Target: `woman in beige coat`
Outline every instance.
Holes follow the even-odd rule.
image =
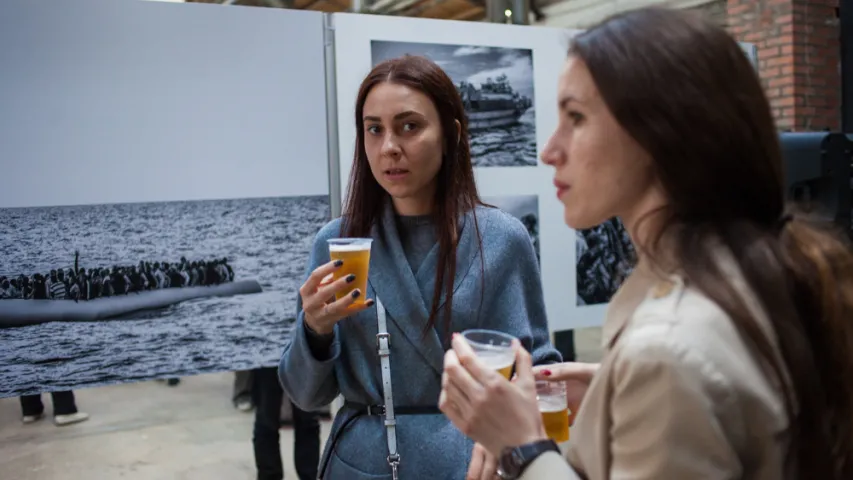
[[[610,304],[603,330],[605,355],[601,365],[563,364],[532,369],[528,353],[517,348],[517,376],[512,383],[485,367],[458,335],[446,356],[440,407],[458,428],[479,444],[468,478],[495,478],[495,463],[504,471],[501,478],[552,479],[848,479],[853,478],[853,263],[848,245],[799,214],[786,213],[782,155],[769,104],[753,67],[736,42],[724,30],[688,13],[649,7],[618,15],[575,37],[558,86],[559,125],[542,153],[543,162],[555,168],[555,184],[569,227],[582,230],[617,216],[626,226],[639,253],[637,266]],[[580,405],[564,459],[547,441],[537,408],[534,378],[569,380]]]

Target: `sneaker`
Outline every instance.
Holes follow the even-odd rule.
[[[44,417],[44,413],[39,413],[41,414],[33,415],[27,415],[22,417],[22,421],[24,424],[28,424],[33,423],[39,420]]]
[[[236,407],[239,411],[244,412],[250,412],[253,408],[251,401],[247,400],[240,400],[236,402]]]
[[[82,422],[88,420],[89,416],[87,413],[81,412],[76,412],[76,413],[64,415],[54,415],[54,423],[58,426],[65,426],[73,424]]]

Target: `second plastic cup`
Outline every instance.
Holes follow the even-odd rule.
[[[536,384],[538,404],[544,426],[548,437],[558,443],[569,441],[569,415],[566,388],[565,382],[536,381]]]
[[[336,293],[336,300],[351,294],[356,289],[360,289],[361,295],[354,300],[355,304],[365,303],[372,238],[337,238],[328,240],[330,260],[342,260],[344,264],[333,273],[333,279],[336,280],[351,274],[356,276],[350,288],[348,288]]]
[[[467,340],[479,359],[508,379],[511,377],[515,356],[511,343],[515,337],[498,331],[481,329],[471,329],[462,332],[462,336]]]

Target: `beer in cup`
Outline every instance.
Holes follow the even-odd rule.
[[[512,340],[516,337],[497,331],[480,329],[470,329],[462,332],[462,335],[467,341],[476,354],[478,358],[490,368],[497,371],[502,375],[509,380],[511,376],[515,357],[511,344]]]
[[[337,238],[328,240],[330,256],[331,260],[342,260],[344,264],[333,273],[333,281],[351,274],[356,275],[351,287],[336,293],[336,300],[351,294],[353,290],[360,289],[361,295],[354,300],[354,304],[361,304],[365,302],[372,240],[371,238]]]
[[[536,384],[538,405],[547,436],[551,439],[558,443],[569,441],[569,414],[566,390],[566,386],[564,382],[537,381]]]

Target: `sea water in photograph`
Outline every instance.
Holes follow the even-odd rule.
[[[0,209],[0,278],[0,336],[0,397],[39,392],[276,365],[295,317],[297,294],[315,233],[330,217],[328,196],[296,196],[286,197]],[[51,278],[51,271],[62,272],[64,279]]]
[[[629,235],[619,220],[614,218],[592,228],[576,231],[576,258],[577,306],[608,303],[625,279],[632,271],[635,261],[635,251]]]
[[[469,124],[472,160],[475,167],[509,166],[535,166],[537,162],[533,57],[533,50],[496,47],[384,41],[372,40],[371,45],[373,66],[385,60],[409,54],[427,57],[441,67],[453,81],[462,98]]]

